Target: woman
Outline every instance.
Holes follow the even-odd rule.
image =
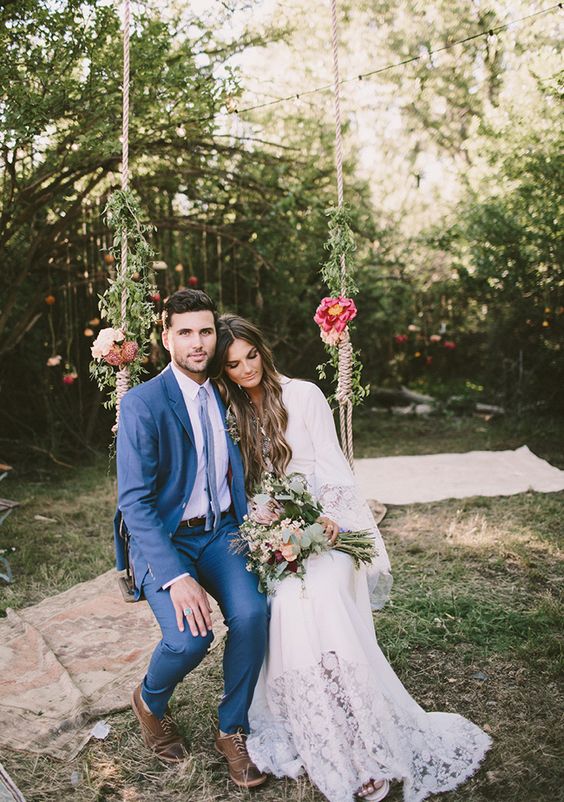
[[[278,375],[259,329],[239,316],[224,315],[219,322],[216,358],[220,373],[218,380],[225,395],[240,442],[249,491],[266,469],[281,474],[297,471],[305,475],[326,516],[326,532],[332,540],[340,528],[373,530],[378,555],[370,567],[356,569],[350,557],[334,550],[309,558],[304,582],[291,576],[280,582],[271,602],[269,648],[250,711],[251,731],[248,741],[249,753],[259,768],[278,776],[296,777],[304,769],[330,802],[350,802],[353,796],[373,802],[385,798],[391,780],[402,780],[405,802],[419,802],[432,793],[453,789],[474,773],[490,745],[490,738],[473,723],[455,714],[424,712],[410,696],[379,649],[374,632],[371,606],[382,606],[391,586],[390,568],[385,549],[366,503],[357,495],[352,472],[339,447],[332,414],[323,394],[314,384]]]

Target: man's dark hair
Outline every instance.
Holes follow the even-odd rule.
[[[216,306],[213,300],[204,291],[197,289],[184,289],[175,292],[167,298],[165,303],[162,317],[163,321],[163,326],[166,330],[170,327],[173,314],[178,313],[205,311],[212,311],[214,318],[214,324],[217,323],[218,314]]]

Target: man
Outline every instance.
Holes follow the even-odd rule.
[[[248,710],[265,652],[267,636],[267,608],[265,596],[258,591],[257,578],[246,570],[245,556],[233,553],[230,542],[247,509],[242,462],[239,451],[226,432],[224,408],[217,389],[207,377],[209,363],[215,353],[217,313],[213,301],[201,290],[184,290],[174,293],[165,304],[163,319],[163,342],[171,357],[171,363],[159,376],[129,391],[122,400],[117,440],[118,494],[118,522],[121,515],[130,537],[130,560],[135,580],[136,596],[145,595],[161,628],[162,637],[151,658],[146,675],[133,694],[132,705],[141,727],[144,742],[165,762],[181,761],[187,753],[168,710],[168,702],[177,684],[200,663],[214,638],[206,591],[217,600],[229,629],[224,654],[224,692],[219,707],[219,728],[215,747],[228,759],[230,777],[239,787],[255,787],[266,780],[249,758],[246,748]],[[123,555],[119,553],[120,540],[118,536],[118,568],[123,567]]]

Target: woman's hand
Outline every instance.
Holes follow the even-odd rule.
[[[329,543],[330,545],[334,545],[338,537],[340,529],[338,524],[327,516],[323,515],[318,518],[318,522],[323,526]]]

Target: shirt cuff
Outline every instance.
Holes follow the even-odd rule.
[[[179,575],[173,579],[162,585],[162,589],[166,590],[167,589],[174,583],[178,580],[182,578],[188,576],[192,576],[187,572],[184,573]]]

